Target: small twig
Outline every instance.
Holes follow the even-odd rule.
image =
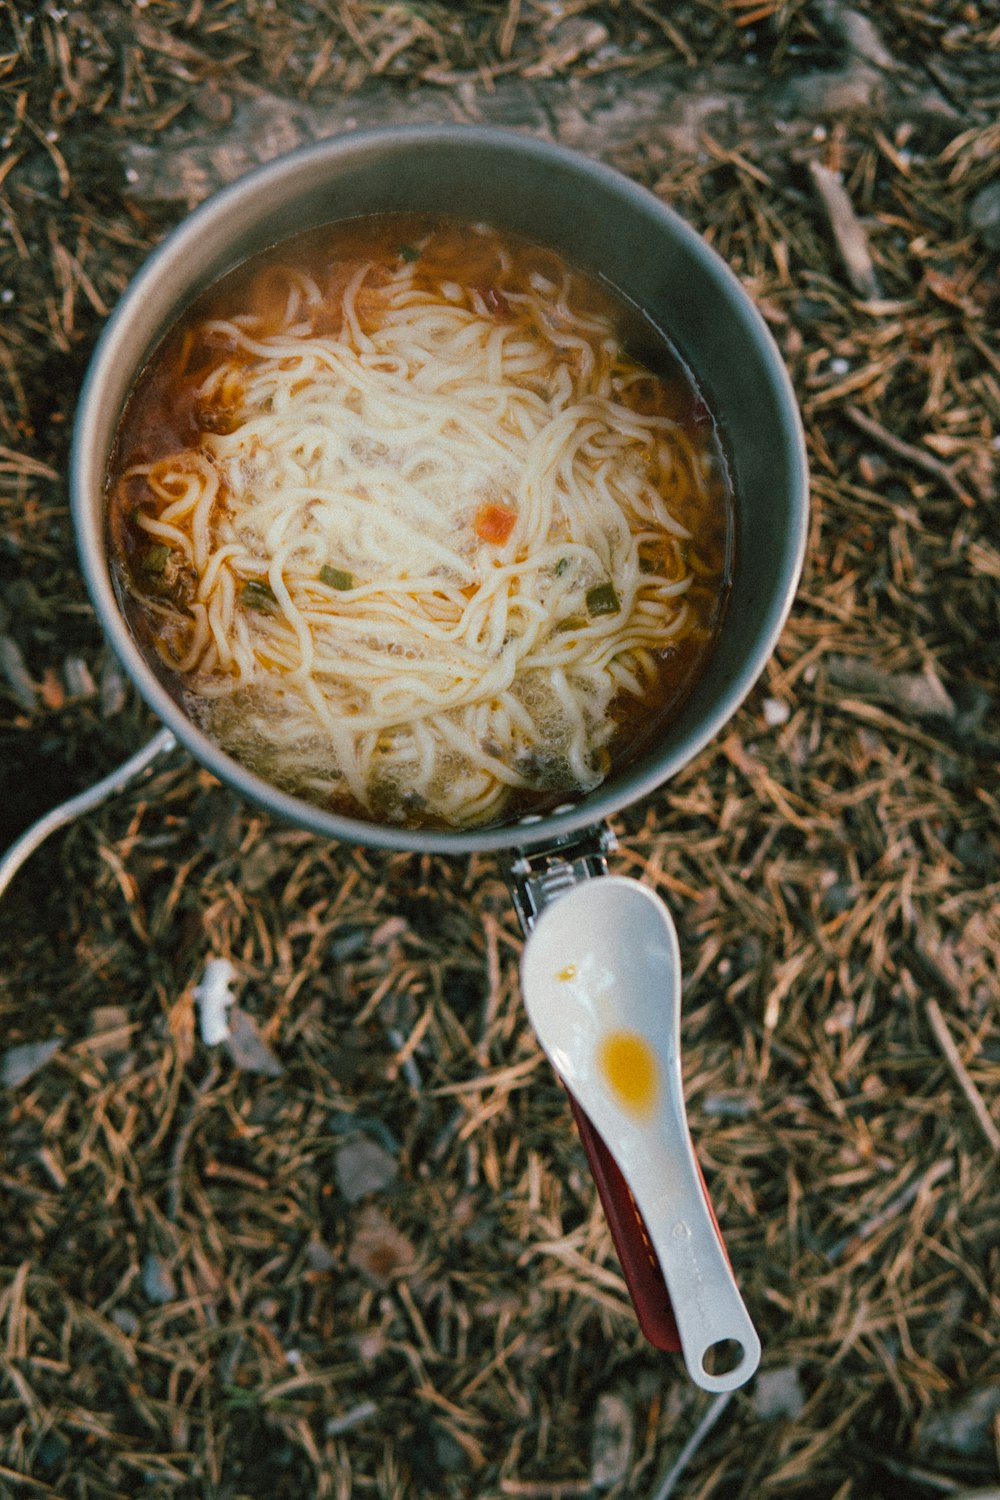
[[[944,995],[949,996],[961,988],[961,978],[954,966],[949,969],[930,949],[930,945],[921,936],[913,942],[911,951],[928,978],[936,984]]]
[[[878,1212],[866,1221],[849,1236],[837,1242],[825,1253],[828,1261],[833,1262],[843,1257],[845,1253],[851,1252],[875,1234],[911,1205],[922,1190],[929,1189],[952,1170],[955,1160],[950,1156],[939,1159],[925,1172],[916,1176]]]
[[[706,1410],[672,1466],[663,1479],[651,1500],[668,1500],[674,1493],[677,1485],[691,1460],[725,1410],[733,1395],[732,1391],[719,1394]]]
[[[1000,1131],[993,1120],[976,1085],[967,1071],[940,1007],[932,996],[925,1001],[927,1015],[936,1040],[961,1089],[965,1095],[988,1142],[995,1153],[1000,1153]]]
[[[0,472],[9,472],[55,480],[60,478],[59,472],[38,459],[0,444]]]
[[[425,1024],[412,1034],[408,1040],[398,1028],[389,1028],[387,1032],[388,1037],[396,1051],[395,1061],[397,1068],[401,1070],[412,1090],[416,1093],[421,1092],[423,1086],[420,1071],[413,1057],[413,1053],[422,1038],[431,1014],[429,1007],[425,1014]]]
[[[505,1478],[500,1481],[501,1494],[522,1497],[522,1500],[575,1500],[575,1497],[585,1497],[592,1494],[593,1488],[590,1481],[530,1481],[513,1478]]]
[[[181,1179],[184,1160],[191,1137],[200,1118],[203,1101],[213,1088],[219,1076],[219,1065],[213,1060],[204,1078],[197,1087],[194,1101],[187,1119],[178,1134],[171,1152],[168,1173],[168,1184],[166,1210],[166,1218],[172,1223],[176,1221],[179,1212],[181,1196]]]
[[[43,1497],[57,1497],[58,1492],[41,1481],[34,1479],[28,1475],[10,1468],[5,1465],[0,1465],[0,1478],[7,1479],[15,1482],[19,1488],[23,1488]]]
[[[679,52],[689,67],[698,66],[698,57],[673,25],[644,0],[632,0],[633,8],[638,11],[661,30],[668,40]]]
[[[879,1461],[890,1473],[924,1487],[929,1488],[954,1497],[959,1489],[958,1482],[945,1476],[936,1474],[924,1468],[918,1468],[903,1463],[889,1455],[879,1454]]]
[[[828,220],[838,252],[851,285],[860,296],[870,300],[880,297],[880,287],[870,253],[867,235],[839,178],[819,161],[813,160],[809,162],[810,176]]]
[[[973,507],[974,500],[957,479],[952,468],[921,449],[902,440],[855,406],[845,407],[845,413],[854,425],[889,451],[937,478],[966,506]]]

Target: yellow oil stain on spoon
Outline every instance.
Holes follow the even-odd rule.
[[[597,1062],[599,1071],[620,1105],[631,1113],[641,1118],[648,1118],[655,1110],[659,1092],[659,1066],[655,1053],[647,1041],[635,1031],[614,1030],[605,1034],[597,1046]]]

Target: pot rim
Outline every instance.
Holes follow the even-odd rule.
[[[808,519],[808,475],[804,434],[792,383],[766,323],[734,272],[686,221],[645,187],[605,164],[566,147],[504,127],[422,124],[380,127],[320,140],[274,159],[215,192],[172,228],[136,273],[110,317],[95,348],[80,392],[70,458],[71,510],[84,577],[105,634],[140,695],[200,764],[252,801],[287,822],[347,843],[397,851],[460,854],[551,844],[599,823],[655,790],[697,755],[732,717],[763,671],[791,608],[804,561]],[[741,666],[700,717],[693,730],[666,755],[648,749],[640,761],[559,809],[515,822],[467,829],[409,829],[328,812],[277,788],[229,756],[199,730],[150,667],[131,634],[117,600],[106,553],[103,504],[94,503],[93,480],[105,468],[109,449],[100,439],[105,385],[111,372],[126,365],[136,374],[165,328],[160,327],[137,362],[132,347],[147,291],[198,259],[206,230],[237,221],[250,203],[265,200],[270,187],[317,163],[363,165],[365,159],[459,144],[548,165],[593,184],[639,211],[685,248],[727,302],[739,306],[743,330],[763,363],[781,413],[790,477],[789,527],[780,584],[768,602],[764,620]],[[188,301],[202,288],[193,284]]]

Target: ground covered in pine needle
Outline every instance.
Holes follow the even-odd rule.
[[[434,0],[92,0],[78,5],[6,0],[0,27],[0,845],[135,751],[156,729],[109,657],[81,582],[67,506],[66,457],[80,379],[106,316],[153,244],[213,185],[299,139],[391,119],[487,120],[550,135],[610,161],[676,206],[731,264],[768,319],[793,376],[809,438],[813,504],[807,567],[791,618],[765,676],[724,733],[658,793],[619,816],[613,867],[660,891],[678,924],[684,967],[684,1071],[690,1122],[728,1248],[764,1348],[761,1373],[728,1400],[708,1397],[641,1337],[564,1096],[525,1021],[517,979],[522,940],[497,863],[342,848],[271,821],[174,751],[141,782],[43,844],[0,900],[0,1496],[346,1498],[884,1500],[1000,1494],[1000,1297],[997,714],[1000,137],[996,75],[1000,14],[987,0],[896,0],[854,9],[806,0],[510,0],[450,6]],[[216,956],[237,973],[229,1042],[205,1045],[194,990]]]

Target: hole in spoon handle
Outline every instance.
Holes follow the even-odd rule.
[[[646,1198],[641,1191],[637,1197],[671,1297],[686,1366],[693,1381],[708,1392],[732,1391],[748,1381],[760,1363],[761,1345],[739,1291],[699,1177],[692,1171],[690,1190],[665,1201]]]

